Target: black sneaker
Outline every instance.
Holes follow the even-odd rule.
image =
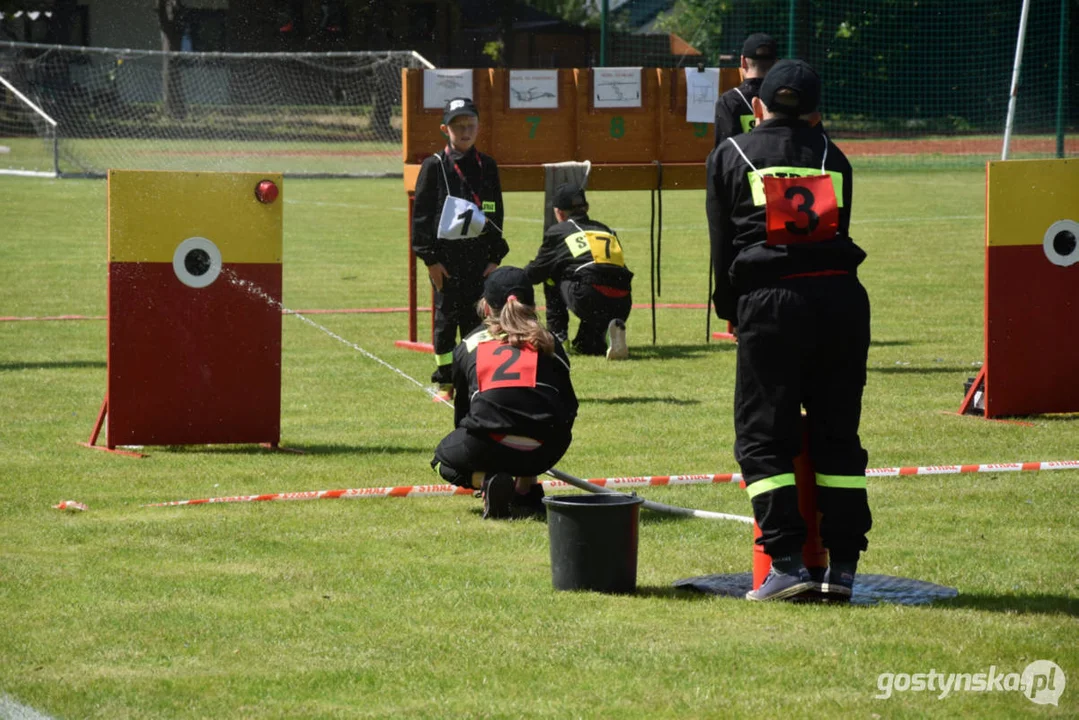
[[[835,603],[845,603],[851,600],[855,574],[854,572],[832,566],[828,569],[820,586],[821,595],[825,601]]]
[[[750,590],[745,596],[746,600],[757,601],[784,600],[792,600],[812,592],[816,591],[820,588],[820,584],[813,581],[806,567],[799,568],[795,575],[779,572],[773,567],[758,590]]]
[[[483,519],[503,519],[511,517],[511,506],[512,498],[516,494],[514,477],[506,473],[487,474],[484,479],[482,488],[484,505]]]
[[[515,492],[511,501],[511,509],[514,517],[521,517],[546,516],[546,507],[543,503],[544,493],[543,487],[540,482],[536,482],[529,488],[529,492],[523,495]]]

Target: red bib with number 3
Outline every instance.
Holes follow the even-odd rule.
[[[763,180],[766,204],[766,245],[783,245],[831,240],[835,237],[838,227],[839,214],[837,201],[831,177],[827,175],[801,177],[777,177],[765,176]]]
[[[511,387],[536,387],[538,353],[530,344],[519,348],[496,341],[480,343],[477,348],[476,367],[477,378],[480,392],[492,389]]]

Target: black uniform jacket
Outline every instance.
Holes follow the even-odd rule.
[[[756,124],[751,104],[753,98],[759,96],[759,91],[764,78],[746,78],[737,89],[745,99],[733,89],[724,92],[716,102],[715,107],[715,142],[717,146],[728,137],[748,132]]]
[[[498,168],[494,159],[473,148],[463,155],[455,152],[447,158],[445,149],[423,160],[416,184],[412,223],[412,246],[415,253],[428,266],[441,262],[451,275],[448,289],[452,289],[459,280],[479,278],[482,285],[482,273],[488,263],[499,264],[509,249],[499,228],[503,228],[504,208]],[[438,224],[447,194],[474,202],[473,192],[480,197],[479,205],[489,220],[483,232],[478,238],[448,240],[438,239]],[[454,167],[455,160],[468,183],[463,182]],[[494,211],[483,207],[484,203],[494,203]]]
[[[811,243],[771,246],[766,244],[766,214],[762,191],[754,197],[753,186],[760,186],[759,179],[728,139],[709,154],[706,166],[707,177],[706,204],[716,286],[713,301],[718,316],[736,323],[737,296],[756,288],[773,285],[791,275],[832,271],[854,272],[866,255],[849,237],[852,190],[852,172],[848,160],[820,129],[798,119],[774,118],[761,123],[750,133],[732,138],[762,175],[782,176],[819,175],[826,142],[828,147],[825,169],[831,175],[839,207],[838,227],[834,239]]]
[[[453,358],[453,377],[455,389],[455,425],[474,431],[521,435],[541,440],[571,428],[578,411],[578,402],[571,382],[569,360],[560,343],[556,342],[553,354],[538,352],[529,346],[522,350],[509,345],[492,336],[486,327],[480,327],[457,346]],[[486,374],[488,387],[480,391],[480,374]],[[528,366],[533,359],[534,375],[529,372]],[[534,377],[534,384],[529,382],[529,377]],[[522,357],[530,352],[532,357]]]
[[[536,257],[524,268],[531,282],[536,285],[551,279],[555,284],[565,280],[577,280],[591,284],[602,285],[622,290],[630,290],[633,273],[623,266],[611,263],[597,263],[590,252],[584,251],[575,256],[566,240],[584,231],[594,230],[617,237],[613,230],[603,223],[588,218],[587,214],[580,214],[560,223],[552,224],[544,234],[541,246]]]

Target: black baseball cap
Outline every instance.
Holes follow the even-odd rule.
[[[789,115],[801,115],[813,112],[818,108],[821,91],[820,77],[809,64],[801,60],[779,60],[765,76],[760,88],[759,96],[764,105],[772,112],[777,112]],[[783,89],[791,90],[791,94],[784,94],[777,98],[777,92]]]
[[[580,208],[587,206],[587,202],[584,189],[578,185],[569,183],[563,183],[558,186],[555,191],[552,203],[553,207],[563,211],[567,211]]]
[[[533,287],[527,275],[523,269],[511,266],[503,266],[496,269],[486,278],[484,286],[484,298],[491,309],[497,311],[501,309],[510,295],[516,296],[517,300],[525,305],[534,306],[535,300]]]
[[[754,33],[747,37],[743,44],[742,55],[747,58],[754,59],[773,59],[777,57],[777,44],[774,38],[767,34],[763,33]]]
[[[449,124],[454,118],[465,115],[469,115],[478,118],[479,113],[471,98],[457,97],[449,100],[444,107],[443,124]]]

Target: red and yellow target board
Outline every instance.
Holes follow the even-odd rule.
[[[985,303],[985,416],[991,417],[1079,411],[1079,191],[1079,159],[989,162],[987,169],[986,274]]]
[[[107,445],[172,445],[218,443],[278,443],[280,434],[282,227],[281,175],[245,173],[112,171],[108,174],[108,382],[106,399],[97,426],[107,416]]]

